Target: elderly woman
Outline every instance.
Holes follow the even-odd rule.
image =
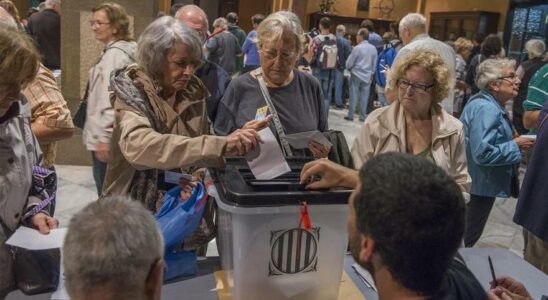
[[[240,128],[255,128],[257,124],[253,122],[268,105],[262,93],[259,79],[263,80],[269,97],[274,107],[269,109],[271,114],[275,108],[285,135],[316,130],[323,132],[328,129],[327,119],[324,107],[321,88],[317,80],[309,74],[295,69],[296,64],[303,51],[303,31],[298,17],[294,13],[283,11],[271,14],[257,27],[257,42],[260,55],[260,68],[233,79],[219,105],[217,117],[214,123],[214,131],[220,135],[226,135]],[[312,141],[308,145],[308,150],[316,157],[326,157],[330,149]],[[282,147],[288,156],[311,155],[305,150],[291,148],[289,154],[285,146]],[[276,129],[274,122],[270,122],[271,129],[275,133],[281,131]]]
[[[460,37],[454,42],[454,46],[456,53],[456,61],[455,68],[456,82],[455,93],[454,108],[453,113],[457,118],[462,111],[463,106],[466,95],[469,88],[465,81],[466,79],[466,72],[467,62],[470,55],[473,47],[473,42],[465,38]]]
[[[472,182],[470,201],[467,205],[465,246],[470,247],[474,245],[480,237],[496,197],[510,197],[512,184],[516,189],[519,185],[513,166],[520,162],[521,156],[520,150],[529,149],[533,143],[532,139],[518,136],[513,133],[512,125],[504,107],[507,102],[517,96],[520,81],[514,70],[515,66],[515,61],[507,59],[487,59],[477,67],[476,84],[481,90],[471,97],[461,116],[461,120],[464,126],[466,145],[466,154]],[[514,190],[512,194],[518,192]]]
[[[35,212],[31,209],[40,203],[40,198],[32,196],[36,191],[32,167],[41,164],[41,153],[37,141],[32,132],[29,121],[30,115],[30,106],[25,97],[21,95],[21,90],[35,78],[39,66],[40,56],[31,39],[25,34],[19,32],[15,29],[0,27],[0,92],[0,267],[0,299],[4,299],[9,292],[15,288],[13,248],[4,243],[19,226],[23,225],[38,228],[42,234],[48,233],[51,228],[57,227],[58,221],[50,216],[52,212],[50,204],[42,210]]]
[[[533,101],[529,101],[524,105],[525,100],[532,100],[532,97],[527,97],[529,84],[536,72],[548,62],[545,58],[546,47],[543,41],[539,39],[532,39],[526,42],[525,47],[529,59],[521,63],[516,72],[521,81],[521,84],[516,97],[513,101],[513,123],[520,134],[524,134],[528,132],[527,128],[536,128],[538,123],[538,116],[542,105]]]
[[[83,130],[83,142],[87,150],[91,151],[93,166],[93,173],[98,195],[101,195],[105,176],[114,119],[114,115],[109,98],[108,90],[110,75],[113,70],[133,62],[136,45],[129,30],[129,18],[124,8],[116,3],[104,3],[92,9],[93,14],[90,24],[97,40],[106,46],[96,63],[89,71],[89,77],[87,93],[87,103],[86,120]]]
[[[111,84],[114,93],[113,104],[116,122],[114,127],[104,192],[105,195],[129,195],[133,198],[142,202],[152,211],[156,211],[159,200],[163,199],[162,192],[170,187],[160,170],[176,169],[180,172],[193,173],[199,167],[221,167],[224,163],[223,156],[242,155],[252,150],[257,143],[258,134],[252,129],[238,130],[227,137],[210,136],[205,99],[209,95],[202,82],[193,75],[195,68],[201,64],[202,54],[201,40],[195,31],[186,25],[169,16],[165,16],[154,21],[143,32],[138,43],[137,56],[137,63],[127,66],[112,73]]]
[[[462,123],[442,109],[439,103],[448,95],[452,78],[449,69],[440,55],[430,51],[424,50],[412,52],[397,61],[389,75],[389,84],[391,89],[397,92],[397,100],[388,106],[375,110],[366,120],[351,149],[355,166],[359,167],[368,160],[378,154],[392,151],[409,153],[413,155],[422,156],[430,160],[448,172],[455,180],[463,192],[467,192],[470,184],[470,177],[467,171]]]

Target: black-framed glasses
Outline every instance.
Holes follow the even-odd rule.
[[[413,83],[409,81],[404,79],[400,79],[397,83],[399,88],[406,90],[410,87],[414,92],[425,93],[426,93],[428,89],[433,87],[434,83],[427,85],[420,84],[416,83]]]
[[[514,82],[518,79],[518,75],[515,73],[511,73],[511,74],[504,76],[497,77],[497,80],[505,80],[511,83],[516,83]]]
[[[92,28],[95,25],[101,26],[111,24],[108,22],[103,22],[92,20],[90,20],[89,23]]]

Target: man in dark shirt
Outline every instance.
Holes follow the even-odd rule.
[[[235,12],[231,12],[226,15],[226,17],[228,24],[227,28],[229,32],[233,34],[237,39],[241,48],[246,40],[246,35],[245,31],[238,26],[238,22],[239,20],[238,16]],[[235,73],[240,73],[243,69],[243,54],[241,54],[236,57]]]
[[[231,79],[230,75],[220,66],[208,60],[204,59],[203,65],[195,71],[195,75],[202,81],[207,88],[210,94],[207,98],[206,101],[208,115],[212,123],[215,121],[217,112],[218,105]],[[179,9],[175,15],[177,19],[186,24],[196,31],[205,43],[207,38],[208,22],[207,16],[201,8],[195,5],[184,5]]]
[[[43,57],[43,64],[50,70],[60,69],[60,26],[61,22],[60,18],[61,8],[61,0],[46,0],[44,10],[33,15],[29,18],[27,27],[28,33],[32,36],[36,43],[39,50]]]
[[[364,164],[359,171],[348,169],[325,160],[317,160],[304,166],[300,179],[305,183],[306,179],[313,175],[321,175],[321,180],[306,184],[307,188],[318,188],[330,186],[345,186],[355,188],[349,200],[350,214],[348,220],[349,244],[354,260],[371,273],[375,281],[380,299],[422,299],[465,300],[486,299],[486,292],[465,265],[463,261],[456,256],[464,231],[465,204],[461,193],[456,183],[447,173],[426,159],[402,153],[387,153],[376,156]]]

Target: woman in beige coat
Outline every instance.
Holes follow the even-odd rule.
[[[461,122],[444,111],[439,104],[447,95],[451,87],[451,74],[447,66],[438,54],[428,51],[416,51],[407,55],[396,64],[389,75],[391,88],[397,92],[397,100],[390,105],[376,110],[366,119],[361,130],[354,143],[351,150],[355,166],[359,167],[368,160],[378,154],[394,151],[407,153],[424,157],[432,161],[445,170],[453,177],[463,192],[468,192],[471,181],[467,168],[463,131]]]

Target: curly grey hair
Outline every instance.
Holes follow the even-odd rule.
[[[262,45],[266,42],[279,40],[284,33],[290,33],[295,39],[298,57],[303,53],[304,47],[304,32],[300,20],[297,15],[292,12],[286,11],[279,11],[270,15],[264,20],[260,24],[257,29],[257,34],[254,40],[260,50]]]
[[[185,45],[192,59],[196,61],[202,61],[203,54],[202,53],[201,39],[195,31],[187,25],[170,16],[165,16],[155,20],[144,30],[139,39],[136,57],[137,62],[153,80],[157,82],[162,80],[164,76],[164,65],[165,67],[168,51],[173,48],[175,42],[180,42]]]
[[[142,299],[143,288],[153,264],[159,259],[163,258],[164,250],[164,242],[153,215],[140,203],[124,197],[112,197],[99,200],[90,204],[71,219],[62,249],[64,273],[66,278],[66,288],[72,299],[77,298],[88,291],[98,288],[104,288],[115,299]]]
[[[489,88],[489,84],[494,81],[499,79],[503,75],[502,73],[504,69],[515,69],[516,62],[513,60],[505,58],[497,58],[495,59],[488,59],[483,62],[477,67],[475,81],[476,84],[479,89],[485,90]]]
[[[536,58],[541,57],[543,56],[546,50],[546,48],[545,44],[542,40],[538,39],[531,39],[526,42],[525,47],[525,48],[532,58]]]

